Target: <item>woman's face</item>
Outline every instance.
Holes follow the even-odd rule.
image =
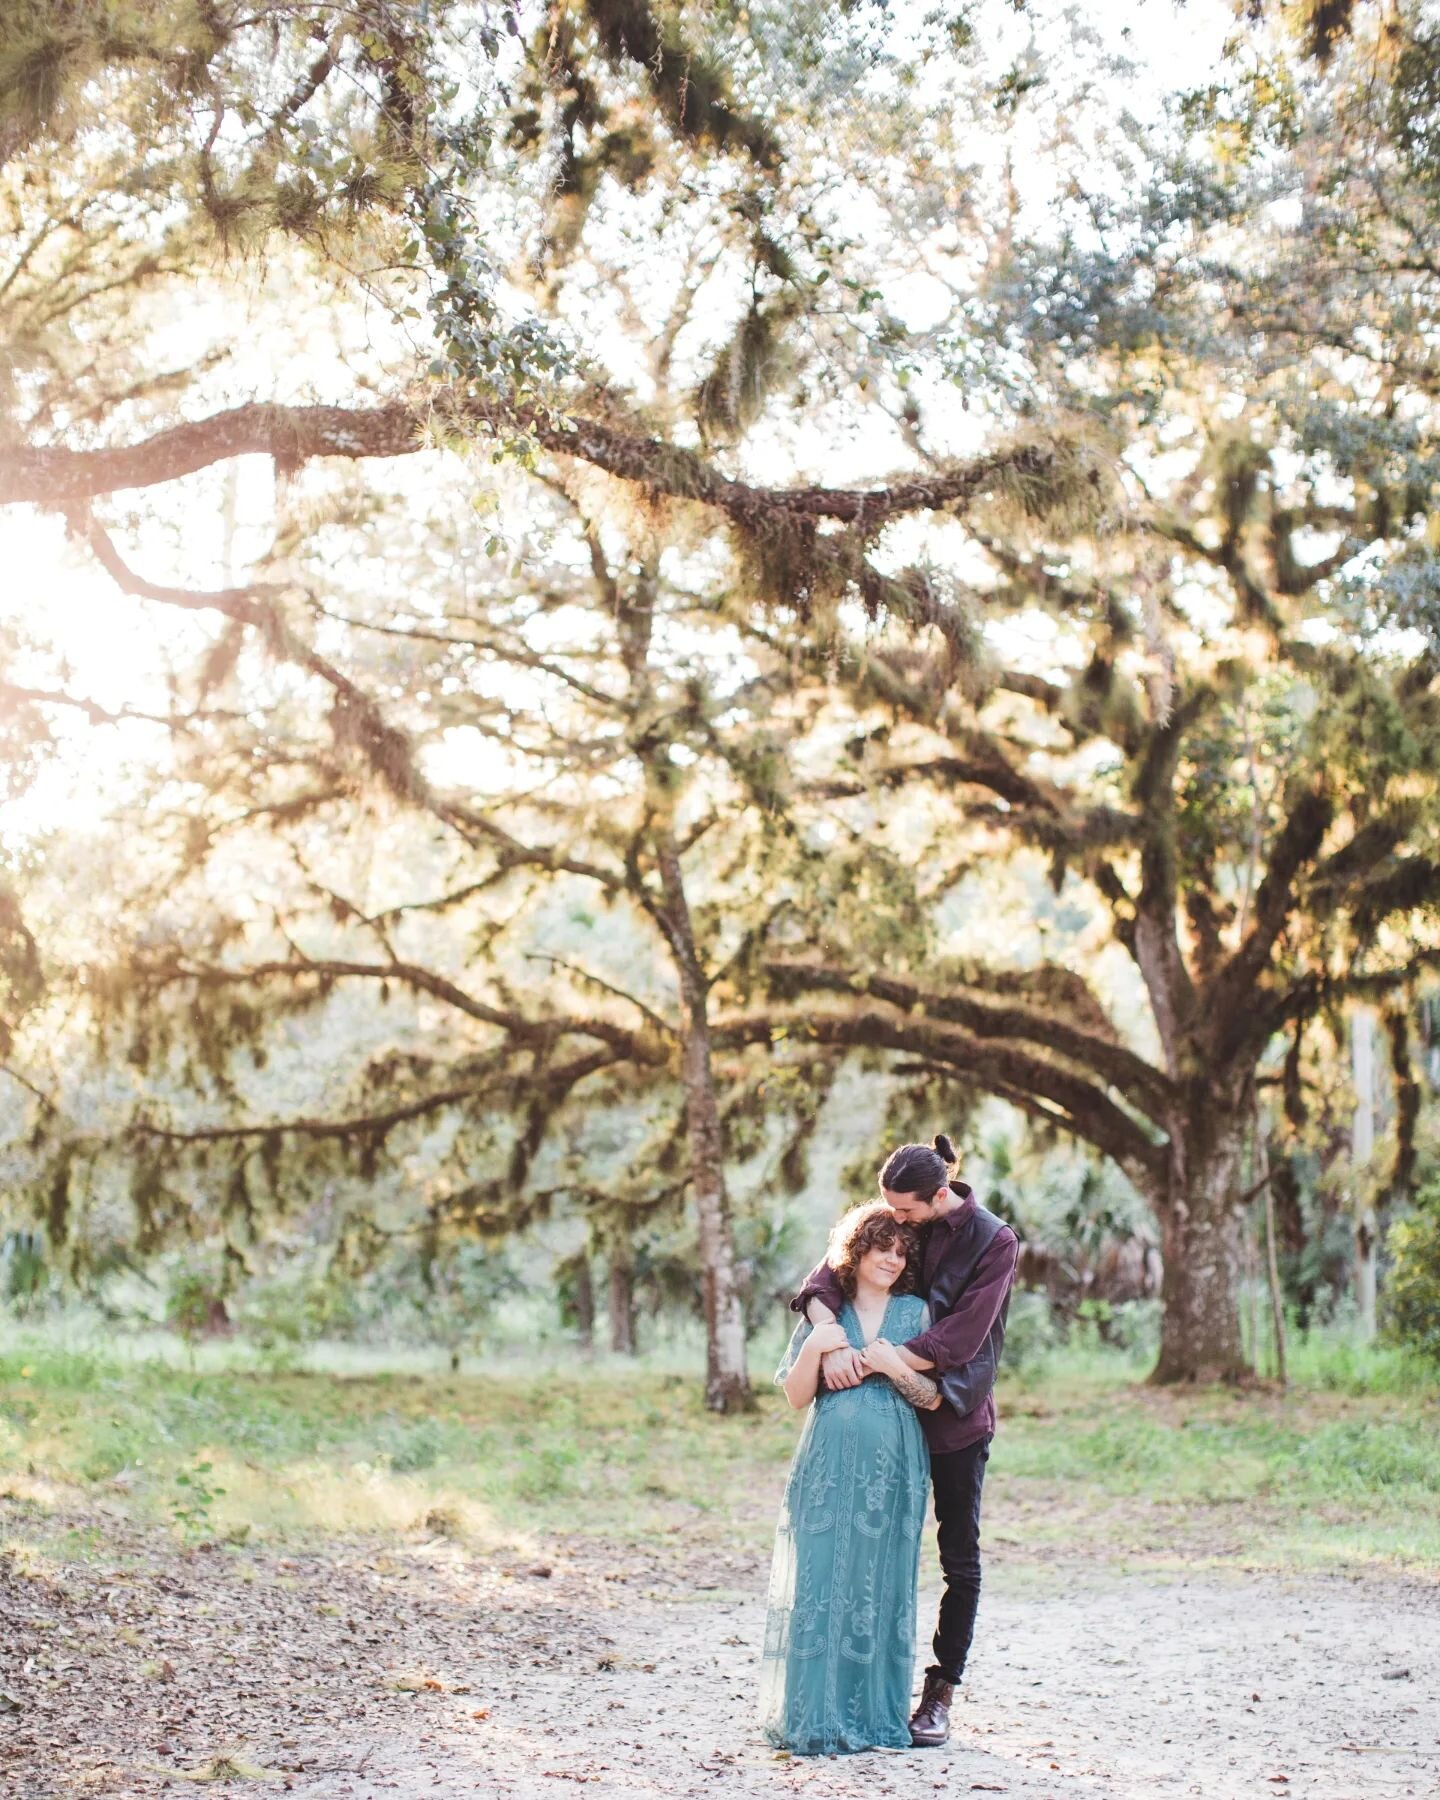
[[[863,1279],[874,1286],[887,1289],[893,1286],[906,1267],[906,1255],[903,1247],[898,1244],[873,1246],[862,1255],[857,1266],[857,1273]]]

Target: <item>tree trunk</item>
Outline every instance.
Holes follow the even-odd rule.
[[[682,1066],[690,1172],[697,1221],[707,1353],[705,1400],[708,1409],[723,1413],[747,1410],[754,1404],[748,1378],[745,1323],[722,1160],[722,1138],[711,1056],[708,983],[696,941],[674,829],[677,772],[650,725],[640,754],[646,770],[646,798],[652,814],[651,836],[665,904],[658,915],[677,974],[680,991]],[[649,665],[657,570],[652,561],[637,581],[633,598],[624,597],[612,579],[622,649],[638,718],[649,718],[656,703]],[[601,556],[598,544],[592,544],[592,556]]]
[[[1376,1107],[1374,1016],[1369,1007],[1356,1007],[1351,1020],[1352,1078],[1356,1099],[1351,1138],[1352,1194],[1354,1261],[1354,1291],[1358,1328],[1363,1342],[1373,1342],[1377,1331],[1377,1272],[1378,1224],[1372,1199],[1373,1181],[1370,1166],[1374,1151]]]
[[[576,1327],[582,1348],[587,1352],[594,1350],[595,1294],[589,1255],[583,1253],[575,1259],[573,1283],[573,1307]]]
[[[1358,1332],[1363,1342],[1374,1342],[1377,1333],[1377,1258],[1379,1235],[1378,1219],[1374,1207],[1357,1200],[1357,1209],[1353,1227],[1354,1261],[1354,1293]]]
[[[1164,1262],[1160,1356],[1150,1380],[1158,1384],[1237,1381],[1251,1373],[1241,1330],[1241,1282],[1244,1259],[1244,1229],[1239,1182],[1243,1151],[1244,1115],[1239,1107],[1226,1107],[1215,1101],[1219,1122],[1212,1116],[1192,1131],[1178,1130],[1173,1145],[1171,1188],[1161,1205]]]
[[[707,988],[694,943],[678,852],[668,832],[657,833],[659,862],[682,1000],[682,1067],[691,1176],[698,1228],[707,1347],[706,1406],[722,1414],[749,1409],[753,1404],[747,1369],[745,1324],[723,1168],[722,1139],[711,1058]]]
[[[611,1250],[608,1271],[608,1303],[611,1349],[616,1354],[634,1355],[636,1350],[634,1297],[633,1292],[633,1266],[626,1255],[618,1250]]]
[[[1257,1108],[1255,1128],[1258,1172],[1263,1184],[1263,1190],[1267,1283],[1270,1306],[1271,1332],[1275,1376],[1282,1386],[1288,1385],[1286,1335],[1282,1289],[1279,1275],[1274,1195],[1268,1153],[1262,1121]]]

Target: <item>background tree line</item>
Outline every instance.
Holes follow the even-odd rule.
[[[1437,882],[1433,337],[1440,39],[1419,6],[1253,7],[1235,22],[1217,83],[1119,111],[1125,47],[1046,7],[979,4],[902,17],[883,6],[477,5],[43,5],[7,17],[0,48],[5,400],[0,503],[50,520],[153,646],[103,699],[47,596],[27,595],[6,621],[3,714],[12,794],[104,757],[104,822],[14,842],[1,922],[12,1205],[80,1266],[219,1244],[237,1273],[317,1206],[336,1269],[362,1270],[401,1247],[430,1293],[467,1246],[569,1222],[559,1279],[582,1325],[600,1264],[622,1348],[639,1278],[705,1317],[709,1404],[746,1404],[745,1339],[769,1288],[809,1250],[788,1236],[785,1192],[853,1199],[887,1137],[973,1120],[977,1153],[1002,1101],[1012,1112],[986,1191],[1023,1213],[1005,1171],[1063,1141],[1084,1146],[1057,1264],[1151,1235],[1163,1270],[1157,1379],[1241,1378],[1255,1356],[1242,1314],[1253,1216],[1294,1306],[1348,1287],[1370,1319],[1383,1232],[1397,1218],[1394,1317],[1432,1346],[1439,1243],[1424,1181]]]

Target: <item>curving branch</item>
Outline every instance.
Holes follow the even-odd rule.
[[[1099,1000],[1074,971],[1063,972],[1076,1000],[1102,1029],[1088,1029],[1060,1015],[1052,998],[1049,1005],[1029,1003],[1023,993],[975,988],[923,989],[913,982],[882,974],[866,974],[808,960],[771,958],[764,967],[782,993],[825,992],[880,999],[913,1017],[938,1019],[957,1023],[978,1037],[1041,1047],[1070,1059],[1114,1084],[1134,1107],[1163,1130],[1180,1096],[1168,1076],[1102,1030],[1107,1023]]]
[[[163,1127],[141,1116],[126,1131],[131,1140],[150,1140],[182,1145],[237,1143],[291,1136],[317,1141],[340,1141],[357,1138],[372,1142],[383,1138],[400,1125],[426,1118],[446,1108],[495,1098],[500,1089],[522,1081],[527,1091],[534,1091],[534,1077],[509,1075],[495,1080],[452,1085],[378,1112],[331,1118],[298,1116],[287,1119],[189,1128]],[[569,1062],[548,1067],[545,1072],[546,1091],[567,1092],[584,1079],[619,1060],[607,1050],[597,1050]]]
[[[1141,878],[1131,917],[1120,933],[1144,978],[1168,1066],[1173,1074],[1182,1064],[1181,1042],[1194,1010],[1194,989],[1178,937],[1179,858],[1176,838],[1175,777],[1185,731],[1209,698],[1203,692],[1190,695],[1174,708],[1167,722],[1153,729],[1134,780],[1133,792],[1140,811]]]
[[[187,960],[176,962],[155,985],[160,986],[188,980],[202,987],[245,985],[277,979],[359,979],[398,983],[439,1000],[470,1018],[502,1030],[518,1046],[544,1050],[565,1036],[591,1037],[615,1052],[639,1063],[657,1066],[670,1060],[669,1045],[598,1016],[559,1016],[539,1019],[480,1000],[447,977],[420,965],[398,959],[378,962],[297,956],[286,959],[272,959],[238,967]]]
[[[582,461],[653,492],[715,508],[746,529],[787,517],[795,522],[829,520],[872,530],[905,513],[963,507],[1003,484],[1043,484],[1059,463],[1058,451],[1024,442],[931,475],[871,490],[811,486],[766,488],[725,476],[698,454],[665,441],[587,419],[560,420],[538,408],[438,391],[415,399],[373,407],[294,405],[257,401],[169,427],[131,445],[93,449],[21,444],[0,452],[0,504],[27,503],[59,509],[115,492],[161,485],[243,455],[264,454],[289,471],[316,458],[387,458],[413,454],[428,446],[432,426],[455,427],[525,437],[556,454]]]
[[[1256,892],[1253,923],[1242,942],[1207,985],[1202,997],[1204,1013],[1212,1020],[1211,1033],[1222,1056],[1228,1056],[1238,1044],[1264,1026],[1264,1012],[1252,1004],[1253,992],[1296,903],[1296,881],[1303,867],[1317,855],[1334,814],[1332,798],[1318,788],[1305,789],[1293,803],[1272,850],[1266,872]]]
[[[656,903],[644,886],[634,887],[618,872],[550,846],[530,844],[516,838],[489,815],[463,801],[435,790],[423,773],[408,735],[388,721],[378,703],[338,668],[295,634],[276,605],[279,590],[263,585],[215,590],[176,589],[149,581],[128,567],[106,532],[84,508],[71,512],[71,529],[87,543],[123,592],[189,610],[216,610],[242,624],[257,628],[271,653],[320,679],[335,693],[329,721],[336,742],[357,750],[396,800],[428,812],[455,831],[472,849],[483,841],[491,848],[501,869],[528,867],[583,876],[614,895],[626,890],[648,912]]]
[[[734,1044],[772,1042],[777,1029],[827,1047],[892,1050],[947,1068],[960,1078],[986,1090],[1027,1095],[1031,1110],[1042,1107],[1050,1121],[1099,1148],[1151,1195],[1164,1194],[1166,1148],[1100,1086],[1019,1045],[984,1038],[950,1022],[907,1014],[884,1005],[833,1012],[815,1009],[789,1014],[774,1011],[718,1019],[712,1032],[716,1042]]]

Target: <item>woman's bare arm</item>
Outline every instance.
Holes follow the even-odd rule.
[[[815,1398],[819,1383],[820,1361],[827,1348],[841,1347],[848,1342],[842,1327],[833,1321],[828,1325],[822,1325],[814,1329],[801,1348],[782,1385],[790,1406],[798,1410],[808,1406]]]

